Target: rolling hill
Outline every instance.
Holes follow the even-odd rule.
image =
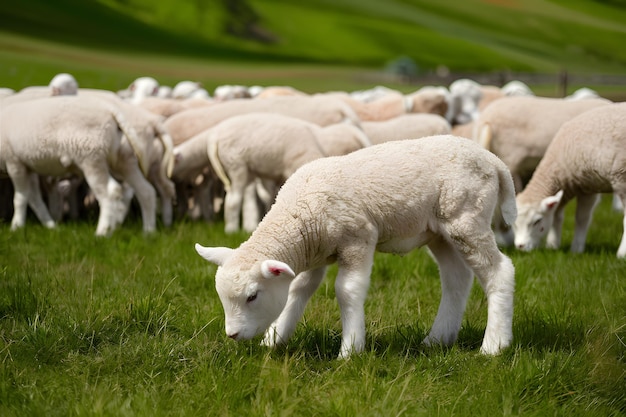
[[[442,0],[435,2],[424,0],[311,0],[295,2],[284,0],[187,0],[96,0],[18,0],[0,4],[0,83],[16,88],[29,84],[48,82],[51,72],[70,71],[83,76],[94,86],[110,87],[127,84],[129,76],[149,73],[168,79],[252,79],[270,82],[313,72],[327,78],[328,71],[341,73],[356,68],[378,72],[401,56],[415,62],[418,75],[444,68],[454,71],[476,72],[497,71],[556,73],[563,70],[583,74],[624,74],[626,67],[626,8],[623,1],[511,0]]]

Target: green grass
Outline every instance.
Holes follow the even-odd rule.
[[[474,285],[457,345],[448,349],[423,347],[420,343],[436,315],[440,292],[437,268],[423,249],[402,257],[378,253],[366,307],[367,351],[344,362],[335,359],[339,349],[341,328],[333,287],[335,267],[314,296],[291,342],[275,352],[259,346],[259,340],[237,343],[225,337],[222,308],[213,285],[214,267],[202,260],[193,250],[193,244],[237,246],[247,235],[224,235],[222,223],[208,224],[178,220],[172,228],[145,238],[137,221],[126,224],[109,239],[94,238],[95,222],[86,221],[63,224],[56,230],[46,230],[30,218],[26,228],[12,234],[5,223],[0,226],[0,416],[181,416],[186,415],[409,416],[498,415],[617,416],[626,414],[626,262],[614,257],[622,230],[620,214],[611,211],[608,196],[597,209],[585,253],[576,256],[564,250],[526,253],[507,251],[516,266],[516,291],[513,346],[495,358],[478,354],[486,319],[486,305],[481,289]],[[573,207],[568,207],[563,244],[571,242]]]

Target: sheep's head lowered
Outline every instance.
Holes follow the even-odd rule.
[[[525,251],[530,251],[538,247],[542,239],[546,236],[554,221],[554,216],[563,194],[563,191],[559,191],[556,195],[547,197],[536,203],[520,203],[518,200],[518,215],[514,226],[515,236],[515,246],[519,249]]]
[[[242,268],[232,255],[237,250],[221,247],[210,248],[196,244],[195,248],[199,255],[218,266],[215,278],[217,291],[225,313],[225,329],[227,336],[235,340],[248,340],[264,332],[279,316],[286,304],[290,284],[295,275],[292,269],[285,263],[274,260],[266,260],[255,263],[248,269]]]

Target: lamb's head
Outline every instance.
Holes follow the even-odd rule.
[[[266,260],[255,263],[250,267],[243,267],[232,257],[236,249],[220,247],[210,248],[196,244],[195,248],[199,255],[210,262],[217,264],[218,268],[215,276],[217,292],[225,312],[225,330],[227,335],[234,340],[248,340],[264,332],[279,316],[286,304],[290,284],[295,275],[292,269],[285,263],[274,260]]]
[[[517,203],[518,215],[514,226],[515,238],[515,247],[524,251],[530,251],[538,247],[542,239],[546,236],[554,221],[554,215],[562,198],[563,192],[562,190],[554,195],[545,198],[538,202],[532,203],[521,201],[518,194]]]

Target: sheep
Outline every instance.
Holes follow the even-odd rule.
[[[229,118],[177,147],[177,161],[185,160],[184,167],[174,171],[178,173],[193,166],[202,167],[208,160],[223,184],[226,192],[224,204],[225,232],[231,233],[239,230],[242,205],[244,209],[244,230],[251,232],[256,228],[260,217],[256,203],[256,178],[268,180],[280,185],[299,167],[307,162],[330,155],[341,155],[370,145],[369,141],[360,129],[349,124],[332,125],[324,127],[299,119],[279,114],[251,113]],[[199,155],[203,146],[205,150],[204,155]],[[272,201],[264,201],[266,207]]]
[[[498,250],[490,223],[495,207],[499,205],[504,218],[512,223],[516,215],[514,188],[508,169],[499,159],[472,141],[448,135],[389,142],[365,148],[344,156],[321,158],[303,165],[282,186],[272,207],[246,242],[237,248],[194,246],[199,255],[218,266],[215,278],[216,289],[225,312],[225,329],[227,336],[237,341],[250,339],[265,331],[264,345],[275,346],[286,342],[292,335],[308,301],[323,279],[327,265],[338,262],[335,289],[341,312],[342,332],[340,358],[363,351],[365,343],[365,322],[363,306],[368,288],[375,251],[403,254],[426,244],[440,268],[442,295],[440,306],[432,328],[424,341],[426,345],[453,344],[457,337],[475,273],[487,296],[488,318],[481,353],[496,354],[511,344],[514,283],[514,266],[510,259]]]
[[[618,196],[622,203],[626,203],[626,103],[616,103],[590,110],[563,124],[550,145],[527,186],[517,197],[519,216],[515,224],[515,246],[520,250],[529,251],[539,246],[540,241],[547,235],[546,247],[555,249],[560,246],[564,207],[572,199],[577,198],[575,234],[571,246],[571,251],[577,254],[584,251],[587,232],[592,218],[592,214],[601,193],[613,192]],[[626,258],[626,234],[624,234],[616,254],[618,258]],[[624,210],[624,228],[626,231],[626,210]]]
[[[133,81],[129,86],[126,92],[121,92],[117,94],[127,99],[134,104],[140,103],[144,98],[152,96],[157,96],[159,91],[159,84],[157,80],[151,77],[146,76],[144,77],[140,77]]]
[[[449,85],[448,108],[445,118],[454,126],[467,124],[477,119],[481,111],[485,109],[490,103],[500,98],[507,96],[530,96],[534,95],[531,89],[524,83],[520,81],[514,80],[506,84],[501,88],[494,86],[486,85],[482,85],[470,79],[463,78],[455,81]]]
[[[63,97],[45,98],[12,104],[2,109],[0,124],[0,145],[3,151],[0,157],[0,171],[8,173],[14,185],[14,213],[11,225],[11,231],[23,227],[25,223],[27,204],[31,207],[43,225],[51,229],[56,226],[42,200],[37,174],[59,176],[82,173],[100,204],[100,213],[96,232],[96,236],[105,236],[112,232],[123,219],[126,208],[123,202],[123,191],[121,185],[112,177],[110,169],[124,163],[124,153],[120,152],[123,131],[135,152],[142,147],[136,134],[119,109],[97,98],[77,96],[63,96]],[[142,176],[139,166],[135,165],[135,170],[126,173],[125,180],[129,180],[128,175]],[[144,230],[148,232],[153,225],[144,224]]]
[[[210,99],[193,98],[183,99],[166,98],[156,97],[147,97],[137,104],[138,106],[158,115],[168,118],[177,113],[189,109],[211,105],[215,102]]]
[[[173,142],[170,136],[163,126],[163,119],[155,114],[126,102],[113,93],[105,90],[89,89],[80,89],[80,94],[94,96],[106,101],[119,108],[124,114],[128,123],[132,126],[140,141],[142,148],[138,153],[145,158],[136,162],[130,160],[135,159],[135,154],[127,141],[122,141],[122,146],[126,147],[127,160],[129,165],[140,164],[150,185],[142,177],[132,178],[131,186],[138,194],[144,222],[151,223],[156,207],[152,196],[153,192],[147,189],[153,185],[158,192],[161,199],[162,215],[164,226],[171,226],[173,218],[172,201],[176,198],[175,186],[169,178],[172,174],[174,163]]]
[[[185,99],[190,98],[196,94],[196,97],[208,98],[209,96],[208,92],[203,88],[201,82],[187,81],[182,81],[177,83],[172,90],[172,98],[177,99]]]
[[[370,140],[372,144],[378,144],[392,140],[400,140],[410,138],[417,138],[436,135],[447,134],[451,133],[451,127],[444,117],[434,114],[420,113],[408,114],[382,121],[362,121],[361,126],[366,135]]]
[[[241,85],[222,85],[215,88],[213,96],[214,96],[215,100],[220,101],[230,100],[238,98],[251,98],[252,96],[246,87]]]
[[[216,103],[207,108],[190,109],[176,114],[166,120],[165,126],[176,145],[230,117],[237,115],[254,112],[278,113],[306,120],[323,126],[338,123],[346,120],[358,125],[360,121],[352,109],[340,100],[330,97],[318,96],[314,97],[306,96],[286,96],[261,99],[234,99]]]
[[[473,138],[502,159],[511,171],[518,192],[522,190],[525,182],[529,179],[545,152],[552,139],[563,123],[584,112],[595,107],[609,105],[611,101],[604,99],[566,100],[561,99],[531,96],[519,96],[517,97],[506,97],[499,99],[483,110],[475,124]]]
[[[353,108],[360,120],[365,121],[377,121],[386,120],[409,113],[432,113],[442,115],[446,113],[447,107],[446,98],[447,94],[445,89],[433,87],[423,87],[415,92],[407,95],[395,92],[391,92],[375,100],[364,102],[358,100],[345,93],[325,93],[339,98],[343,100]]]

